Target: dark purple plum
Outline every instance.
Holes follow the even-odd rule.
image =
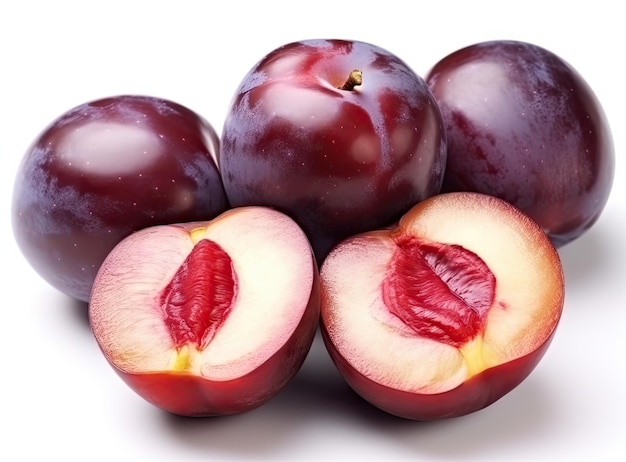
[[[132,232],[152,225],[211,219],[229,207],[215,160],[219,151],[219,138],[211,124],[195,112],[174,102],[153,97],[133,95],[121,95],[85,103],[70,110],[53,121],[34,141],[25,154],[17,172],[12,199],[12,219],[14,234],[19,247],[30,264],[47,282],[62,292],[81,301],[88,301],[94,278],[103,260],[116,244]]]
[[[425,77],[439,104],[445,123],[448,140],[448,159],[442,191],[470,191],[486,193],[508,201],[530,215],[546,232],[555,246],[559,247],[577,238],[595,223],[607,202],[613,183],[615,164],[612,136],[605,114],[595,94],[580,74],[568,63],[554,53],[536,45],[517,41],[490,41],[472,45],[453,52],[436,63]]]
[[[319,262],[338,241],[352,234],[387,225],[395,221],[414,204],[439,192],[445,167],[445,135],[439,109],[425,81],[397,56],[372,44],[341,40],[307,40],[285,45],[271,52],[257,63],[243,79],[234,96],[224,124],[219,162],[228,199],[233,206],[262,205],[275,207],[294,218],[309,236]]]

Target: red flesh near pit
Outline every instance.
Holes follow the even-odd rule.
[[[230,257],[217,243],[207,239],[202,239],[193,248],[161,295],[161,304],[162,314],[176,348],[191,344],[200,350],[207,346],[230,312],[235,292],[235,276]]]
[[[495,277],[483,260],[475,254],[460,246],[428,242],[412,237],[402,237],[396,240],[397,248],[382,286],[384,301],[389,311],[400,319],[420,336],[457,347],[461,346],[479,334],[483,329],[487,313],[494,299],[495,287]]]

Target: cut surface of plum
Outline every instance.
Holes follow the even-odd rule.
[[[472,384],[492,392],[479,394],[487,399],[464,407],[463,413],[481,408],[511,390],[510,376],[516,385],[528,375],[551,341],[560,318],[564,301],[564,284],[561,264],[555,248],[540,227],[530,218],[503,200],[476,193],[447,193],[430,198],[415,206],[393,227],[365,233],[346,239],[332,251],[322,265],[322,332],[331,356],[352,387],[374,404],[386,401],[382,394],[403,393],[414,399],[437,396]],[[516,377],[507,365],[519,360],[524,364]],[[402,403],[389,405],[389,412],[400,414]],[[437,406],[428,412],[428,418],[437,417]],[[408,417],[420,418],[420,403],[417,411]],[[521,360],[535,356],[537,361]]]

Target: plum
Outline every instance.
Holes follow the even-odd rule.
[[[446,154],[443,122],[436,102],[424,80],[396,55],[373,44],[344,40],[307,40],[278,47],[258,62],[243,79],[235,93],[223,127],[219,165],[228,199],[233,206],[252,205],[272,206],[292,216],[306,232],[320,263],[334,245],[347,236],[393,222],[416,203],[439,192],[444,174]]]
[[[210,123],[195,112],[177,103],[160,98],[137,95],[119,95],[82,104],[59,116],[37,137],[24,155],[16,175],[12,200],[12,225],[17,244],[33,268],[50,284],[62,292],[81,301],[88,301],[93,280],[101,263],[115,244],[134,231],[157,224],[211,219],[229,207],[215,160],[219,150],[219,138]]]
[[[455,192],[436,195],[417,204],[394,226],[351,236],[337,245],[326,258],[320,270],[322,292],[321,321],[323,338],[333,361],[350,386],[371,404],[393,415],[413,420],[431,420],[460,416],[480,410],[503,397],[523,381],[541,360],[554,337],[564,307],[564,275],[558,253],[547,236],[534,220],[506,201],[489,195],[469,192]]]
[[[471,45],[449,54],[434,65],[426,77],[444,118],[448,140],[448,156],[442,192],[471,191],[489,194],[503,199],[518,207],[538,222],[558,248],[584,234],[598,219],[608,200],[614,179],[615,157],[611,131],[601,104],[589,85],[571,65],[552,52],[536,45],[518,41],[496,40]]]
[[[97,342],[112,367],[135,392],[157,407],[174,414],[199,417],[242,413],[260,406],[277,394],[296,374],[308,353],[318,326],[320,298],[318,269],[312,249],[304,233],[291,218],[270,208],[250,206],[231,209],[209,221],[156,226],[137,231],[120,242],[105,259],[95,279],[89,310],[90,324]]]

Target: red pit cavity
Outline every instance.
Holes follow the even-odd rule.
[[[235,292],[236,280],[231,258],[217,243],[207,239],[202,239],[193,248],[161,295],[161,306],[164,319],[176,348],[192,343],[198,350],[203,349],[211,340],[230,312]]]
[[[389,311],[400,319],[420,336],[459,347],[467,343],[482,331],[486,315],[494,299],[496,279],[490,269],[479,256],[461,246],[426,242],[413,237],[401,237],[396,242],[398,247],[391,261],[390,267],[382,286],[384,301]]]

